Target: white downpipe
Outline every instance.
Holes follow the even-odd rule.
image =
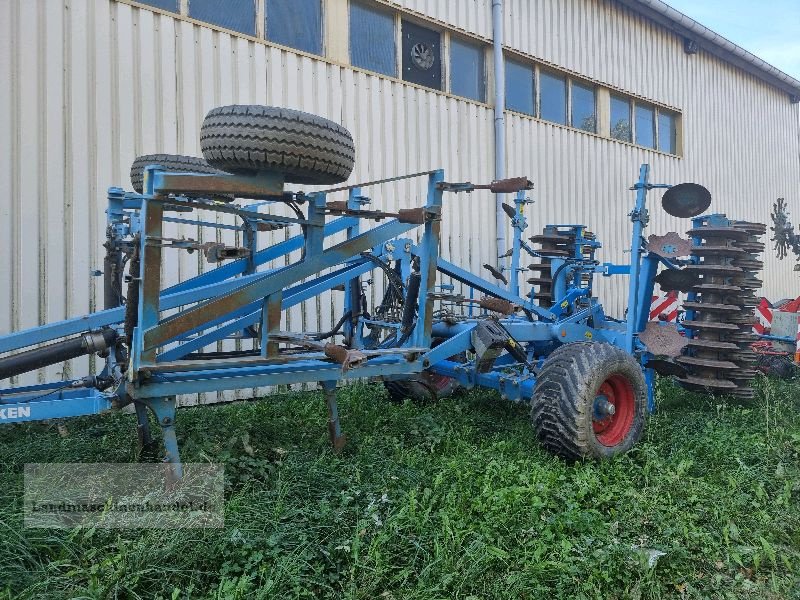
[[[504,179],[506,175],[506,145],[504,108],[505,104],[505,80],[503,50],[503,0],[492,0],[493,46],[494,68],[494,81],[495,87],[494,100],[495,166],[495,180]],[[497,236],[496,241],[497,257],[503,256],[506,252],[506,217],[502,208],[503,196],[498,193],[495,197],[496,203],[496,226]],[[505,264],[506,259],[498,259],[500,267]]]

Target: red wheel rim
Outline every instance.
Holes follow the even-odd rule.
[[[441,392],[443,390],[452,382],[452,378],[446,376],[433,373],[429,373],[429,382],[432,387],[437,391]]]
[[[624,376],[620,374],[615,374],[608,377],[597,390],[595,402],[592,408],[593,412],[593,431],[598,442],[604,446],[613,447],[621,443],[627,436],[632,427],[635,413],[635,394],[632,383]],[[602,402],[604,399],[615,408],[613,414],[607,415],[598,415],[596,408],[598,401]]]

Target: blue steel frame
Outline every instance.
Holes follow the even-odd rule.
[[[332,438],[342,440],[334,392],[337,381],[350,379],[408,377],[426,369],[455,379],[466,387],[480,386],[497,390],[508,400],[530,400],[536,381],[536,370],[556,345],[588,340],[601,341],[619,346],[640,359],[649,388],[649,405],[652,410],[654,374],[644,367],[650,355],[636,337],[646,324],[658,264],[676,266],[645,250],[642,234],[647,222],[646,191],[670,186],[649,183],[649,166],[641,166],[631,218],[631,263],[623,265],[599,264],[593,256],[600,243],[586,236],[584,225],[554,225],[549,227],[571,230],[577,240],[573,258],[551,260],[556,301],[547,309],[520,292],[521,254],[538,255],[521,237],[528,225],[523,210],[530,201],[522,191],[517,194],[509,284],[503,288],[439,257],[444,172],[430,172],[423,224],[392,219],[371,229],[361,228],[362,207],[367,201],[359,187],[350,188],[344,216],[326,221],[333,211],[323,191],[302,196],[308,210],[304,218],[287,218],[259,211],[283,200],[283,178],[270,172],[252,176],[177,174],[164,172],[156,165],[145,168],[143,194],[126,193],[119,188],[109,188],[107,216],[109,238],[121,247],[138,251],[140,261],[138,314],[125,373],[112,352],[101,375],[117,381],[111,388],[100,392],[88,383],[93,378],[14,388],[0,392],[0,422],[28,421],[98,413],[134,401],[141,427],[146,427],[145,406],[152,411],[163,430],[167,457],[181,475],[175,431],[175,396],[185,394],[318,381],[326,391]],[[471,299],[478,293],[509,301],[524,313],[498,319],[513,338],[527,351],[527,363],[515,363],[508,354],[500,357],[491,371],[479,374],[474,362],[454,362],[448,358],[473,350],[472,332],[487,315],[469,316],[454,324],[433,319],[437,271],[465,285]],[[421,276],[416,326],[405,341],[389,348],[365,349],[364,328],[375,323],[352,304],[361,287],[360,277],[376,268],[364,251],[385,262],[397,260],[403,281],[407,281],[415,259]],[[281,312],[340,285],[345,291],[343,331],[351,349],[360,351],[364,360],[357,368],[345,370],[318,349],[286,356],[278,353]],[[162,290],[161,277],[164,221],[238,230],[250,254]],[[123,334],[125,307],[117,307],[0,337],[0,354],[104,327],[113,327]],[[592,275],[628,275],[628,320],[609,319],[592,293]],[[190,360],[188,356],[218,341],[241,335],[260,336],[259,356]],[[207,189],[266,200],[246,207],[188,199],[182,193]],[[266,226],[302,224],[305,233],[258,251],[258,230]],[[185,219],[173,214],[202,210],[234,214],[241,220],[241,226]],[[280,269],[259,269],[270,262],[301,249],[304,258]],[[422,226],[418,245],[401,235]],[[325,244],[332,236],[344,233],[347,239],[336,244]]]

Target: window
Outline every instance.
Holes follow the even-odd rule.
[[[532,66],[519,63],[506,58],[505,65],[505,90],[506,96],[505,100],[507,109],[527,114],[532,116],[535,115],[534,92],[534,72]]]
[[[593,87],[577,83],[573,81],[571,84],[571,125],[576,128],[596,134],[597,126],[595,91]]]
[[[322,55],[322,9],[321,0],[266,0],[265,14],[267,39],[276,43],[313,54]]]
[[[248,35],[255,36],[256,11],[255,0],[229,0],[223,3],[216,0],[189,0],[189,16],[193,18]]]
[[[435,89],[441,91],[442,83],[441,44],[441,36],[439,32],[402,20],[402,78],[407,81]]]
[[[655,111],[652,106],[642,105],[637,103],[635,109],[636,119],[635,128],[636,144],[645,147],[655,149],[656,145],[655,124]]]
[[[377,10],[361,2],[351,1],[349,34],[350,38],[350,56],[352,65],[391,76],[396,76],[397,72],[396,63],[396,51],[394,18],[392,14],[381,10]]]
[[[659,110],[658,117],[658,150],[671,154],[677,154],[677,120],[674,114]]]
[[[479,101],[485,101],[485,84],[484,51],[482,47],[452,37],[450,45],[450,90],[453,94]]]
[[[165,10],[173,12],[180,13],[179,0],[136,0],[141,3]]]
[[[630,100],[618,96],[612,95],[610,99],[610,134],[612,138],[627,142],[632,142],[631,111]]]
[[[566,80],[562,77],[552,74],[546,72],[542,72],[539,80],[540,90],[540,107],[539,114],[542,119],[553,122],[563,124],[567,124],[566,103]]]

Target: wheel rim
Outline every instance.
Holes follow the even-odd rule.
[[[613,374],[606,379],[597,390],[593,408],[593,431],[598,442],[605,446],[612,447],[621,443],[627,436],[633,425],[635,410],[635,395],[633,386],[627,378],[620,374]]]
[[[429,383],[435,390],[439,392],[443,390],[452,382],[452,378],[440,374],[430,373],[429,376]]]

